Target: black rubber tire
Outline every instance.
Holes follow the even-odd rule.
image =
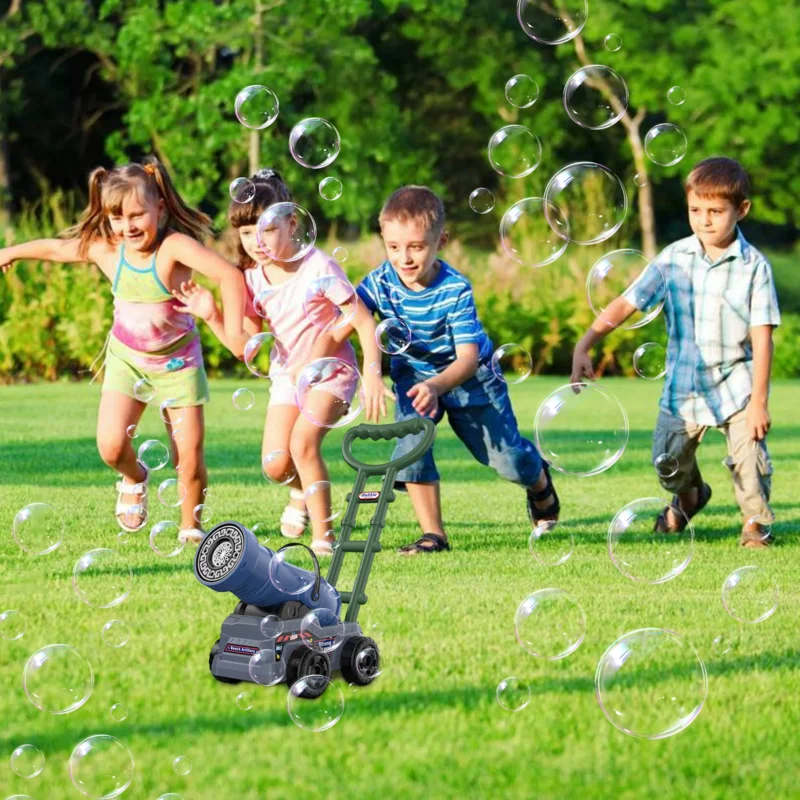
[[[212,676],[219,682],[229,684],[238,684],[242,682],[238,680],[216,675],[213,672],[212,667],[214,658],[219,654],[220,645],[220,641],[218,638],[212,647],[209,656],[209,668],[212,673]]]
[[[286,666],[286,682],[290,689],[300,679],[314,675],[324,676],[328,680],[320,682],[319,688],[307,684],[298,696],[308,699],[313,699],[322,695],[327,687],[331,673],[331,666],[329,657],[324,653],[315,651],[307,647],[303,646],[295,649],[292,653]]]
[[[376,642],[372,638],[361,636],[353,636],[344,643],[341,655],[341,670],[342,676],[348,683],[362,686],[370,684],[377,676],[380,670],[380,656]],[[359,656],[366,651],[373,651],[360,661]]]

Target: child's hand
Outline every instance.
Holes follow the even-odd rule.
[[[9,248],[0,248],[0,273],[5,274],[13,267],[14,260],[8,253]]]
[[[218,312],[213,294],[209,289],[200,286],[191,281],[183,281],[179,290],[173,290],[172,295],[184,305],[175,309],[180,313],[189,314],[200,318],[207,322],[213,319]]]
[[[594,371],[590,354],[580,346],[577,346],[574,352],[570,380],[570,384],[583,383],[584,379],[595,380],[596,378]]]
[[[751,438],[755,441],[761,441],[766,437],[771,425],[771,419],[766,402],[751,399],[746,406],[746,425]]]
[[[387,417],[387,412],[385,399],[389,398],[394,401],[396,399],[393,393],[384,384],[380,375],[371,372],[367,372],[364,377],[364,404],[367,421],[379,422],[381,417]]]
[[[422,416],[434,417],[438,409],[438,390],[428,382],[423,381],[416,384],[407,392],[407,396],[413,399],[412,406],[416,412]]]

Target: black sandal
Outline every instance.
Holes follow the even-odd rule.
[[[449,543],[441,535],[430,533],[426,533],[413,543],[398,548],[398,552],[404,555],[415,555],[422,552],[426,553],[444,551],[450,551]],[[425,542],[431,542],[431,545],[426,545]]]
[[[682,510],[679,503],[679,499],[678,495],[673,495],[671,505],[665,506],[663,510],[659,515],[654,526],[654,532],[663,534],[666,533],[679,533],[685,530],[690,520],[706,507],[712,496],[712,488],[705,482],[698,494],[698,501],[694,509],[689,513]],[[667,521],[667,514],[671,507],[682,512],[678,518],[680,524],[678,528],[670,528]]]
[[[546,477],[547,483],[544,489],[538,491],[531,487],[527,487],[526,492],[527,510],[529,519],[532,524],[544,521],[555,521],[560,512],[560,502],[551,478],[549,466],[546,462],[543,462],[542,467]],[[533,503],[545,500],[551,496],[553,497],[553,501],[550,505],[543,509],[537,508]]]

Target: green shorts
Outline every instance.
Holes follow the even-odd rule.
[[[113,335],[109,336],[105,362],[105,370],[102,392],[115,391],[144,402],[161,403],[171,398],[175,407],[187,407],[205,404],[210,400],[207,377],[205,372],[199,334],[192,331],[162,351],[154,352],[137,351],[124,344]],[[138,392],[134,392],[135,384],[144,379],[148,380],[155,391],[150,399],[146,401],[141,386]]]

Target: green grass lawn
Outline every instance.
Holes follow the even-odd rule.
[[[694,559],[682,576],[663,585],[634,584],[610,563],[604,536],[613,514],[632,499],[662,494],[650,464],[650,440],[660,387],[638,380],[602,381],[621,400],[630,417],[631,437],[623,458],[610,471],[586,480],[555,475],[565,519],[576,533],[574,554],[563,566],[544,568],[530,557],[523,492],[472,461],[445,423],[440,428],[435,454],[443,477],[443,504],[453,552],[405,560],[393,551],[418,534],[408,499],[402,494],[391,508],[360,618],[363,627],[379,624],[385,672],[372,686],[353,692],[339,680],[347,704],[340,722],[322,734],[296,728],[286,712],[286,688],[219,685],[208,672],[208,651],[235,599],[202,588],[193,576],[189,548],[172,560],[158,557],[148,545],[146,530],[118,545],[112,473],[101,463],[93,444],[98,388],[81,385],[14,386],[0,389],[0,609],[19,609],[28,621],[25,635],[17,641],[0,640],[0,799],[19,792],[43,800],[80,797],[66,772],[70,751],[86,736],[108,732],[126,743],[136,759],[135,781],[123,797],[155,799],[170,791],[191,798],[411,798],[665,798],[798,797],[800,706],[797,639],[798,521],[800,383],[778,383],[772,391],[775,531],[780,545],[764,553],[738,548],[741,523],[726,468],[724,438],[711,431],[700,449],[701,469],[716,491],[709,510],[696,520]],[[681,734],[658,742],[628,737],[609,724],[594,697],[594,672],[600,656],[619,635],[646,626],[677,630],[700,652],[708,672],[708,700],[697,720]],[[286,490],[266,485],[258,469],[265,391],[251,412],[236,411],[229,398],[239,384],[221,380],[212,384],[207,450],[214,521],[266,522],[275,532]],[[521,649],[514,636],[514,611],[527,594],[544,587],[562,587],[581,602],[588,626],[580,649],[561,661],[538,660]],[[71,715],[55,716],[39,711],[26,698],[20,678],[28,655],[52,642],[72,644],[89,658],[96,684],[90,701]],[[730,571],[751,562],[765,566],[781,584],[780,606],[771,618],[744,631],[740,646],[724,656],[715,654],[711,640],[736,628],[720,602],[721,584]],[[133,591],[122,605],[102,611],[80,603],[71,586],[73,565],[84,552],[100,547],[117,548],[134,570]],[[58,551],[34,559],[18,549],[10,533],[15,511],[34,501],[48,502],[63,515],[67,536]],[[529,437],[539,402],[561,381],[533,379],[511,389],[518,420]],[[33,743],[46,755],[46,770],[34,780],[21,780],[9,769],[10,752],[21,743]],[[502,710],[494,697],[497,684],[512,674],[529,682],[532,702],[519,714]],[[325,444],[333,482],[346,491],[355,474],[340,460],[341,431],[334,431]],[[133,633],[127,646],[111,650],[100,637],[103,623],[114,618],[126,621]],[[631,686],[631,703],[645,702],[663,676],[655,670]],[[142,423],[142,436],[165,436],[152,409]],[[189,776],[176,775],[171,762],[183,754],[194,764]],[[252,690],[254,707],[242,712],[235,701],[243,687]],[[349,589],[358,556],[348,556],[340,588]],[[128,719],[115,723],[108,712],[114,702],[128,706]],[[175,513],[158,507],[154,493],[152,522]]]

